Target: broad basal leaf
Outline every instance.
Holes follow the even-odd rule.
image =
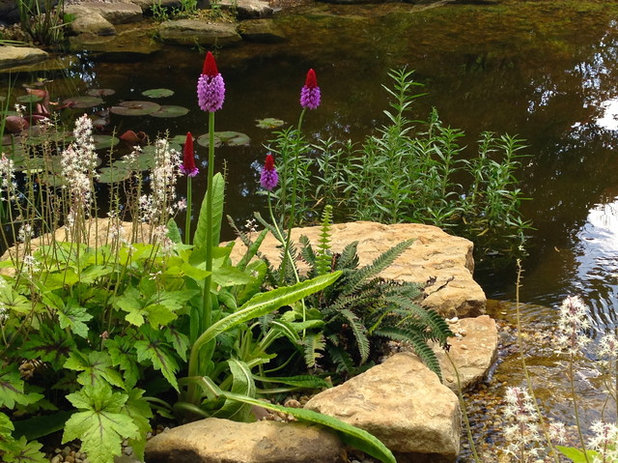
[[[122,408],[122,412],[133,419],[134,423],[137,427],[140,435],[136,438],[129,439],[129,444],[138,458],[144,460],[144,451],[146,443],[146,435],[151,429],[149,419],[152,418],[152,412],[149,403],[142,397],[144,392],[142,389],[134,388],[129,391],[129,398]]]
[[[2,456],[3,460],[2,461],[6,463],[48,463],[48,460],[40,450],[43,445],[35,441],[28,442],[26,438],[22,436],[19,440],[11,440],[11,446],[2,449],[6,451]]]
[[[138,341],[134,344],[137,354],[138,362],[150,361],[155,369],[160,370],[169,383],[178,391],[178,383],[175,375],[179,368],[177,363],[172,354],[168,346],[160,339],[156,338],[152,330],[146,325],[141,331],[147,339]]]
[[[65,332],[59,326],[55,326],[42,325],[39,332],[31,335],[28,341],[24,343],[23,348],[21,352],[24,357],[31,359],[37,359],[45,362],[49,362],[55,370],[61,369],[69,352],[75,351],[75,345],[72,337],[67,336]]]
[[[15,404],[28,405],[35,403],[44,397],[42,394],[34,393],[24,393],[24,381],[21,380],[17,365],[13,364],[12,365],[8,365],[0,369],[0,407],[6,407],[10,409],[14,408]]]
[[[134,439],[139,438],[139,429],[131,417],[124,413],[122,409],[129,397],[127,394],[112,392],[111,387],[105,383],[99,382],[93,387],[87,386],[78,392],[67,395],[67,399],[77,408],[83,411],[73,414],[66,424],[63,436],[62,444],[78,438],[82,443],[81,449],[86,452],[91,463],[113,463],[114,457],[121,454],[121,444],[124,439]]]
[[[166,340],[172,344],[175,350],[183,361],[187,361],[187,354],[189,347],[189,338],[174,327],[168,326],[164,330],[164,335]]]
[[[116,336],[112,339],[105,340],[105,346],[109,354],[112,361],[112,365],[120,368],[123,372],[125,382],[127,389],[131,389],[136,384],[139,377],[139,372],[132,340],[127,337]]]
[[[88,332],[88,327],[85,322],[87,322],[94,317],[90,314],[89,314],[86,308],[80,306],[75,300],[70,299],[64,307],[57,312],[59,325],[63,329],[68,328],[75,334],[83,338],[87,338]]]
[[[256,393],[256,387],[249,366],[244,362],[234,359],[229,359],[228,363],[232,376],[233,380],[231,392],[251,397],[255,397]],[[247,417],[250,411],[250,406],[241,402],[233,400],[226,400],[223,406],[212,416],[228,418],[237,421],[247,421]]]
[[[120,375],[113,366],[110,356],[104,352],[94,351],[90,352],[87,356],[76,350],[70,354],[64,366],[65,368],[83,372],[78,375],[77,380],[82,385],[92,387],[103,379],[112,385],[122,388],[126,387],[125,386]]]

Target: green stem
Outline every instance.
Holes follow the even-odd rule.
[[[284,239],[275,219],[272,207],[272,204],[270,192],[268,192],[268,207],[271,221],[275,230],[277,234],[276,239],[283,243]],[[289,253],[289,248],[286,248],[284,255],[284,261],[289,260],[293,270],[295,276],[296,282],[300,282],[298,272],[290,254]],[[282,269],[283,272],[283,266]]]
[[[579,408],[577,403],[576,396],[574,376],[574,355],[571,352],[569,362],[569,380],[573,405],[576,426],[581,447],[586,463],[590,463],[582,430],[579,412]]]
[[[192,208],[192,176],[187,176],[187,202],[185,224],[185,244],[191,244],[191,230]]]

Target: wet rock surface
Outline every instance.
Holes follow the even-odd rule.
[[[236,25],[231,23],[211,23],[205,20],[183,19],[181,20],[173,20],[164,22],[160,25],[158,30],[161,40],[166,43],[181,45],[194,45],[198,44],[202,46],[230,46],[243,40],[236,30]]]
[[[3,46],[0,49],[0,69],[9,68],[20,65],[33,63],[47,59],[48,53],[37,48],[29,47]]]

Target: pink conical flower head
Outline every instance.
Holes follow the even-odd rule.
[[[222,77],[218,70],[214,57],[211,52],[208,52],[204,61],[202,73],[199,78],[197,87],[198,101],[199,106],[203,111],[214,112],[222,108],[225,96],[225,85]]]
[[[274,162],[274,158],[270,153],[266,157],[263,169],[262,169],[260,177],[260,183],[262,187],[268,191],[272,191],[277,185],[279,180],[277,171]]]
[[[312,68],[307,73],[305,85],[301,89],[300,103],[303,108],[316,109],[320,105],[321,99],[321,93],[320,88],[317,84],[317,80],[315,72]]]
[[[183,162],[180,167],[181,172],[189,177],[193,177],[197,175],[199,171],[195,164],[195,159],[193,143],[193,138],[190,132],[187,132],[186,140],[183,149]]]

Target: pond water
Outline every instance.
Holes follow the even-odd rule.
[[[265,153],[263,145],[272,133],[255,126],[255,119],[274,116],[294,125],[299,115],[298,96],[308,67],[316,69],[324,104],[306,115],[304,129],[316,136],[358,140],[385,121],[386,95],[380,84],[388,82],[388,70],[407,65],[428,94],[417,101],[413,116],[423,120],[434,106],[445,123],[466,130],[466,143],[473,146],[480,132],[487,130],[515,134],[526,140],[528,157],[519,175],[524,193],[532,199],[524,204],[524,214],[535,226],[528,243],[530,255],[523,263],[524,273],[521,300],[527,303],[527,316],[538,321],[552,320],[553,309],[567,294],[581,294],[591,307],[594,327],[602,332],[618,326],[618,167],[618,4],[598,1],[507,1],[495,4],[451,4],[427,9],[399,3],[351,6],[319,4],[288,11],[275,18],[290,40],[280,44],[247,44],[217,51],[217,63],[228,87],[224,107],[217,115],[217,129],[245,132],[252,140],[248,147],[221,148],[217,152],[218,170],[225,161],[230,178],[225,210],[241,224],[264,204],[257,194],[258,170]],[[69,70],[34,74],[54,79],[49,88],[53,99],[83,94],[90,88],[113,88],[118,93],[105,99],[110,105],[125,99],[142,99],[143,89],[166,87],[176,92],[168,104],[182,104],[191,109],[188,115],[173,119],[110,116],[119,133],[127,129],[143,130],[151,136],[168,129],[171,135],[206,133],[207,117],[196,108],[195,84],[202,65],[204,51],[168,47],[150,57],[119,60],[85,54],[77,56]],[[499,272],[478,265],[476,277],[491,299],[514,300],[515,272],[511,269]],[[18,81],[30,81],[35,76],[21,73]],[[205,187],[196,179],[197,196]],[[207,157],[203,147],[199,158]]]
[[[520,174],[523,192],[532,199],[524,205],[525,214],[537,227],[529,240],[530,257],[524,261],[523,301],[548,306],[557,304],[566,294],[581,293],[591,306],[597,327],[610,328],[617,325],[615,306],[618,295],[618,176],[616,172],[616,148],[618,144],[618,5],[601,2],[506,2],[490,5],[444,5],[434,8],[395,3],[350,6],[319,4],[292,10],[278,16],[276,21],[290,39],[282,44],[244,44],[235,48],[218,50],[217,61],[228,87],[224,109],[217,113],[217,129],[245,132],[253,139],[249,147],[223,148],[217,151],[218,163],[225,161],[230,177],[226,211],[241,223],[263,204],[256,195],[258,171],[271,132],[255,127],[255,119],[274,116],[293,124],[299,116],[298,94],[308,67],[316,69],[323,96],[323,106],[307,115],[304,127],[316,136],[358,140],[385,121],[382,111],[388,105],[381,84],[388,82],[387,71],[404,65],[413,70],[428,94],[417,101],[413,116],[426,119],[431,107],[436,107],[445,123],[465,130],[471,147],[481,130],[514,133],[526,140],[529,157]],[[110,116],[119,134],[127,129],[144,130],[152,137],[167,129],[173,136],[191,131],[195,136],[206,132],[206,118],[195,105],[195,82],[202,65],[203,51],[169,47],[149,57],[116,59],[107,56],[78,55],[67,70],[18,74],[18,83],[44,76],[54,80],[48,85],[53,99],[83,94],[90,88],[112,88],[118,93],[105,99],[108,105],[126,99],[142,99],[142,90],[167,86],[176,92],[168,104],[183,104],[191,109],[188,115],[173,119]],[[490,298],[513,299],[514,271],[496,273],[480,265],[476,275]]]

